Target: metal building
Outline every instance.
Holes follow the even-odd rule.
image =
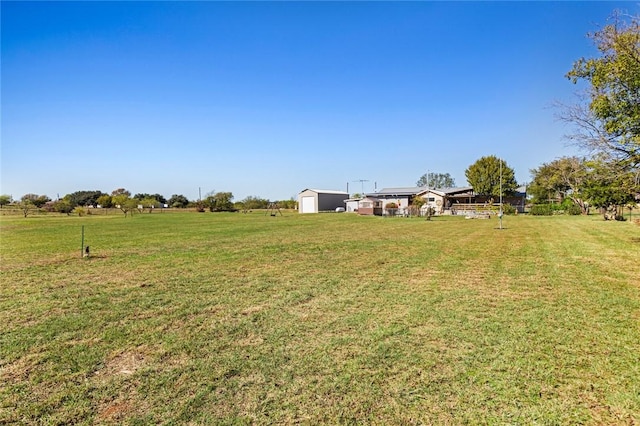
[[[349,193],[342,191],[312,189],[305,189],[299,193],[298,198],[299,213],[316,213],[326,211],[335,211],[337,207],[345,208],[345,200],[349,198]]]

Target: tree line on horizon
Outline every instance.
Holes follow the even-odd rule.
[[[160,194],[139,193],[132,195],[130,191],[120,187],[108,194],[98,190],[83,190],[74,192],[56,200],[51,200],[48,196],[30,193],[22,196],[19,201],[14,201],[10,195],[0,195],[0,208],[11,204],[20,209],[25,217],[35,210],[40,209],[50,212],[56,212],[68,215],[74,212],[85,213],[87,208],[116,208],[122,211],[126,217],[131,212],[137,211],[141,213],[146,210],[150,213],[156,209],[167,208],[194,208],[198,211],[203,212],[207,210],[214,212],[266,209],[274,202],[257,196],[249,196],[240,201],[233,202],[234,195],[230,192],[219,192],[211,191],[203,199],[191,200],[181,194],[174,194],[168,199]],[[295,208],[295,199],[274,201],[281,208]]]

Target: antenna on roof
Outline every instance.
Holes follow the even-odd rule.
[[[364,196],[364,182],[369,182],[369,180],[363,179],[358,179],[360,180],[355,180],[352,182],[360,182],[361,184],[361,195]]]

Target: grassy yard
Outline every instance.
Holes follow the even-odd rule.
[[[77,217],[45,216],[0,218],[0,423],[67,424],[435,424],[640,424],[640,225],[605,221],[599,217],[506,217],[502,231],[493,220],[379,218],[342,214],[268,216],[263,214],[155,213],[125,218],[121,215]],[[80,258],[81,226],[93,256]]]

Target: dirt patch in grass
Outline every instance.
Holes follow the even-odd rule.
[[[106,405],[106,407],[102,407],[98,415],[98,419],[104,421],[113,421],[124,420],[129,412],[131,412],[131,404],[127,401],[115,401],[111,403]]]
[[[107,379],[114,376],[128,376],[133,374],[145,365],[147,356],[144,350],[138,349],[118,353],[106,360],[103,368],[99,369],[95,374],[97,378]]]

